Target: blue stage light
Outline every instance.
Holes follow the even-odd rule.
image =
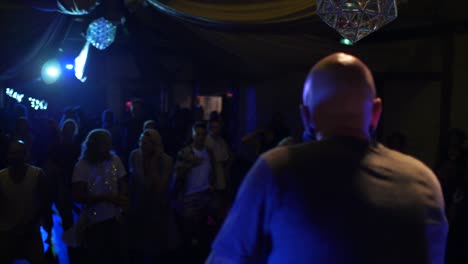
[[[46,69],[46,74],[53,78],[58,78],[60,74],[60,73],[59,69],[54,67],[50,67]]]
[[[56,82],[60,76],[61,74],[61,68],[60,64],[57,60],[53,59],[46,62],[43,66],[41,72],[41,76],[43,81],[47,84],[51,84]]]
[[[73,64],[66,64],[65,68],[66,66],[66,69],[71,70],[75,67],[74,66]]]

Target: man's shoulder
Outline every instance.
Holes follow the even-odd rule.
[[[387,166],[391,166],[391,168],[394,172],[409,181],[424,185],[441,194],[441,189],[439,181],[433,171],[425,164],[421,161],[414,157],[388,148],[383,145],[379,144],[375,149],[380,155],[378,156],[385,158],[387,162],[383,161]]]
[[[304,157],[306,162],[310,162],[314,160],[314,153],[320,155],[321,150],[317,143],[304,143],[288,146],[279,146],[272,149],[263,154],[261,158],[267,162],[272,169],[285,169],[289,167],[295,165],[293,163],[302,162]]]
[[[258,159],[264,162],[272,171],[277,172],[283,171],[288,169],[291,165],[291,157],[292,149],[293,148],[284,146],[285,147],[277,147],[272,149],[261,155],[262,156]]]
[[[401,165],[398,167],[403,167],[407,170],[409,170],[420,173],[428,175],[435,175],[432,171],[428,166],[418,159],[410,155],[399,152],[388,148],[381,144],[379,144],[374,148],[380,155],[378,156],[385,158],[391,163],[397,165]]]
[[[390,169],[393,174],[395,180],[402,184],[400,187],[408,186],[410,188],[406,190],[412,190],[411,193],[414,197],[418,197],[418,200],[429,208],[432,208],[429,215],[427,217],[431,222],[445,225],[446,221],[444,213],[444,202],[442,190],[439,180],[431,169],[421,161],[412,156],[389,149],[382,145],[378,145],[377,151],[381,152],[386,159],[390,162],[391,167],[387,165],[387,169]]]
[[[35,172],[41,172],[44,170],[42,168],[34,166],[35,165],[28,165],[31,170]]]

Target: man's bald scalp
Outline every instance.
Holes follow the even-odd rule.
[[[376,95],[375,84],[371,73],[368,67],[360,60],[354,56],[343,53],[335,53],[319,61],[312,69],[309,74],[305,83],[303,95],[303,103],[311,107],[320,103],[327,99],[341,97],[356,101],[356,103],[361,103],[364,101],[372,100]]]

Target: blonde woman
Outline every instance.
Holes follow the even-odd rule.
[[[126,182],[126,171],[120,159],[112,151],[112,141],[110,133],[106,130],[102,129],[96,129],[89,133],[83,144],[81,157],[74,169],[72,181],[73,183],[72,187],[73,197],[79,203],[83,204],[83,208],[82,214],[86,215],[87,222],[84,237],[84,245],[87,250],[89,259],[86,263],[122,263],[124,257],[121,242],[121,216],[122,212],[128,205]]]
[[[130,196],[130,210],[129,210],[132,252],[135,263],[142,263],[141,257],[147,260],[157,261],[164,252],[168,250],[168,224],[170,217],[169,199],[168,198],[169,186],[173,163],[172,158],[164,152],[161,136],[155,129],[146,129],[141,135],[139,141],[139,148],[134,150],[131,154],[129,160],[130,180],[129,178]],[[136,259],[140,257],[140,261]]]

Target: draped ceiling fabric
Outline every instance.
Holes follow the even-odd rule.
[[[255,0],[247,1],[249,0],[236,1],[230,0],[226,1],[206,0],[170,0],[168,1],[146,0],[153,6],[161,11],[189,22],[215,25],[244,24],[251,25],[281,23],[294,21],[313,16],[316,10],[316,4],[315,0]]]
[[[200,38],[236,57],[241,61],[245,71],[254,71],[258,73],[270,73],[276,70],[308,67],[311,60],[320,58],[325,53],[337,50],[338,46],[336,42],[314,35],[313,30],[307,33],[307,26],[311,20],[318,21],[322,27],[326,27],[316,17],[316,0],[223,0],[171,0],[167,1],[147,0],[157,10],[173,18],[180,20],[191,31]],[[301,30],[294,26],[298,24]]]
[[[398,46],[394,43],[389,45],[363,42],[358,45],[350,46],[344,46],[338,43],[341,36],[322,22],[316,15],[316,0],[152,0],[146,0],[159,11],[179,20],[191,31],[201,38],[213,45],[240,59],[247,71],[252,70],[258,73],[270,74],[286,70],[303,70],[311,66],[315,61],[328,54],[338,51],[345,51],[365,58],[379,70],[386,71],[398,70],[402,67],[400,62],[412,57],[416,51],[413,47],[420,47],[419,42],[410,40],[401,42]],[[380,62],[386,61],[385,65]]]
[[[40,67],[50,53],[57,50],[58,46],[62,40],[69,21],[67,17],[61,14],[55,13],[52,5],[43,5],[41,1],[36,1],[32,3],[28,1],[9,2],[0,4],[0,15],[3,25],[2,30],[3,36],[1,54],[2,59],[0,62],[0,81],[7,81],[23,77],[27,79],[37,78]]]
[[[327,27],[316,17],[316,0],[245,0],[241,1],[227,0],[171,0],[167,1],[147,0],[156,9],[183,22],[185,26],[201,38],[232,55],[238,57],[246,71],[252,71],[267,74],[284,70],[299,70],[310,66],[311,62],[320,58],[325,54],[338,50],[340,46],[337,41],[321,37],[314,34],[315,25],[328,31]],[[330,28],[329,33],[335,34]]]

